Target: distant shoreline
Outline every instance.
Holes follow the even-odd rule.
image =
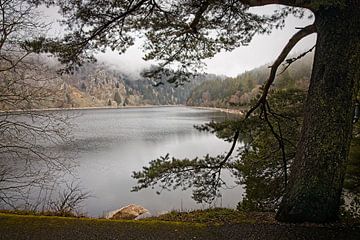
[[[135,106],[129,106],[113,107],[109,106],[93,107],[80,107],[60,108],[51,108],[35,109],[21,110],[23,109],[15,110],[10,110],[8,111],[0,110],[0,113],[11,112],[28,112],[51,111],[63,111],[82,110],[89,110],[116,109],[124,109],[143,108],[147,108],[166,107],[179,107],[183,106],[184,107],[189,107],[185,105],[137,105]]]
[[[129,106],[113,107],[109,106],[93,107],[81,107],[59,108],[49,108],[37,109],[21,110],[23,109],[15,110],[10,110],[8,111],[0,110],[0,113],[13,112],[30,112],[51,111],[64,111],[83,110],[96,110],[117,109],[128,109],[143,108],[147,108],[168,107],[187,107],[197,109],[207,110],[211,110],[223,112],[233,114],[243,115],[245,111],[238,109],[230,109],[224,108],[210,107],[196,106],[192,106],[179,104],[177,105],[143,105]]]
[[[188,106],[186,107],[190,107],[198,109],[210,110],[214,110],[227,113],[233,114],[244,115],[244,110],[240,109],[233,109],[223,108],[211,107],[195,106]]]

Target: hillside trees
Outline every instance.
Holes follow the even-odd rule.
[[[161,72],[169,74],[169,81],[182,81],[187,75],[198,71],[201,66],[201,60],[211,57],[222,50],[230,50],[249,43],[255,34],[269,33],[272,29],[282,27],[286,16],[290,14],[302,17],[305,9],[311,10],[315,17],[314,24],[301,28],[289,41],[273,64],[268,78],[263,87],[262,95],[247,114],[246,118],[255,113],[258,107],[263,114],[270,111],[267,99],[269,89],[275,78],[277,69],[297,42],[312,33],[317,32],[317,41],[311,79],[304,112],[304,120],[294,160],[291,166],[289,180],[277,216],[278,220],[290,222],[325,222],[337,220],[339,210],[340,200],[352,129],[353,108],[358,89],[360,57],[360,44],[358,38],[360,34],[360,3],[356,0],[325,1],[311,0],[307,1],[277,0],[242,0],[238,1],[222,0],[208,0],[196,1],[192,0],[174,1],[159,0],[105,1],[92,0],[86,1],[69,0],[58,2],[67,23],[71,28],[71,32],[64,38],[58,56],[62,61],[73,63],[93,58],[93,51],[108,48],[122,52],[134,43],[134,33],[146,38],[145,48],[147,60],[153,59],[159,62],[160,68],[152,73],[152,77]],[[283,4],[281,9],[268,16],[254,14],[248,11],[252,6],[264,6],[271,4]],[[230,159],[227,155],[223,161],[209,161],[221,167]],[[234,127],[233,139],[235,144],[240,132]],[[178,70],[175,75],[170,75],[169,65]]]
[[[119,107],[122,102],[122,100],[118,90],[116,90],[114,96],[114,100],[117,104]]]
[[[210,105],[216,107],[236,107],[236,108],[248,106],[250,102],[259,92],[259,88],[266,80],[269,73],[268,65],[265,65],[258,68],[248,71],[233,78],[227,78],[221,81],[217,80],[206,81],[194,88],[187,102],[190,105],[197,105],[204,106],[206,105],[202,100],[202,94],[208,91],[211,98]],[[290,68],[288,68],[277,77],[274,87],[278,89],[293,89],[298,88],[306,90],[308,87],[311,71],[311,67],[313,56],[312,54],[306,56],[292,64]],[[247,82],[251,81],[254,88],[249,88]]]

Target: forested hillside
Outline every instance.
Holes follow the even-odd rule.
[[[36,83],[41,91],[36,90],[39,95],[39,100],[35,104],[19,107],[23,109],[38,108],[61,108],[102,107],[109,106],[113,107],[151,105],[167,105],[186,104],[192,106],[223,107],[227,108],[247,105],[256,95],[267,77],[270,69],[265,65],[232,78],[228,78],[211,74],[202,74],[177,87],[165,81],[157,80],[160,84],[140,76],[134,77],[125,74],[121,71],[104,63],[91,63],[83,65],[71,74],[60,75],[56,73],[61,67],[57,64],[50,65],[42,58],[35,58],[30,61],[34,77],[43,79]],[[293,64],[285,71],[278,76],[274,84],[276,88],[287,89],[296,88],[305,89],[308,85],[313,55],[309,55]],[[2,109],[12,109],[15,107],[1,103]],[[15,93],[19,91],[16,84],[12,88],[3,88],[9,89]]]
[[[253,70],[241,74],[234,78],[227,78],[223,80],[213,80],[204,82],[195,88],[192,92],[187,102],[188,105],[196,106],[219,107],[224,107],[226,108],[238,106],[243,106],[248,104],[252,98],[254,98],[259,91],[259,89],[269,75],[269,65],[265,65]],[[284,89],[294,89],[292,88],[306,89],[309,82],[313,55],[311,54],[295,62],[282,73],[278,75],[274,85],[275,88]]]
[[[220,79],[217,75],[203,74],[193,78],[188,83],[176,87],[168,82],[159,80],[155,82],[140,76],[134,77],[125,74],[121,71],[104,63],[88,63],[75,70],[72,74],[57,74],[61,67],[58,63],[48,64],[49,59],[40,57],[28,58],[27,67],[22,71],[26,71],[28,84],[32,84],[32,96],[36,96],[36,101],[28,101],[20,106],[19,104],[11,104],[7,101],[0,101],[0,107],[5,110],[28,109],[59,108],[105,107],[139,106],[146,105],[170,105],[185,104],[192,91],[196,86],[209,79]],[[4,85],[0,93],[3,95],[12,95],[16,96],[20,94],[22,86],[11,82],[3,82]],[[17,71],[21,73],[21,69]]]
[[[112,68],[105,64],[96,63],[83,66],[71,75],[64,76],[64,83],[67,87],[64,87],[64,104],[57,107],[74,107],[111,106],[115,107],[124,106],[157,105],[168,105],[185,104],[192,91],[196,86],[209,79],[219,79],[217,75],[206,74],[200,75],[192,79],[187,83],[177,87],[165,81],[161,81],[161,84],[157,84],[151,80],[140,77],[135,78],[127,75],[115,68]]]
[[[129,105],[133,106],[146,105],[166,105],[185,104],[194,87],[208,79],[216,79],[217,77],[213,75],[201,75],[193,79],[188,83],[177,87],[164,81],[158,84],[148,79],[143,78],[139,76],[138,78],[131,77],[116,69],[103,64],[89,64],[82,67],[73,74],[66,76],[66,83],[68,87],[65,91],[65,106],[75,107],[98,106],[125,106]]]

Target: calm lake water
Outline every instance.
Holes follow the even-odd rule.
[[[203,110],[186,107],[155,107],[149,108],[113,109],[85,110],[78,111],[81,115],[73,120],[77,126],[73,132],[76,144],[72,149],[76,152],[76,158],[79,164],[77,172],[82,187],[91,192],[92,197],[85,202],[83,210],[90,216],[100,216],[107,212],[133,203],[142,205],[154,214],[165,211],[176,209],[190,210],[191,209],[209,207],[205,205],[197,204],[191,198],[191,191],[164,191],[158,196],[153,189],[148,189],[137,192],[130,192],[131,188],[136,184],[136,180],[131,178],[132,171],[138,171],[150,161],[168,153],[172,156],[180,158],[202,156],[206,154],[216,155],[229,151],[230,144],[217,138],[212,134],[200,132],[193,128],[194,125],[202,124],[212,120],[221,121],[228,117],[226,113],[209,110]],[[235,207],[243,192],[241,187],[237,185],[234,189],[223,191],[223,197],[217,201],[216,206]]]

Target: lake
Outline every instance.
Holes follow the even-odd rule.
[[[188,210],[209,207],[205,205],[197,204],[191,198],[191,191],[164,191],[159,195],[152,189],[147,189],[136,192],[130,192],[131,188],[136,184],[136,180],[131,178],[132,171],[138,171],[150,161],[168,153],[172,156],[180,158],[186,157],[191,158],[208,154],[215,155],[227,152],[231,144],[217,138],[213,134],[196,131],[193,126],[205,123],[212,120],[222,121],[231,115],[218,111],[198,109],[187,107],[151,107],[147,108],[105,109],[75,111],[79,116],[72,121],[76,126],[73,132],[75,144],[71,149],[76,152],[76,159],[79,164],[76,173],[84,189],[91,192],[92,197],[85,201],[83,211],[92,217],[101,216],[107,212],[133,203],[142,205],[154,214],[175,209]],[[238,186],[233,189],[223,191],[223,196],[214,205],[234,208],[241,198],[243,192],[242,187]]]

